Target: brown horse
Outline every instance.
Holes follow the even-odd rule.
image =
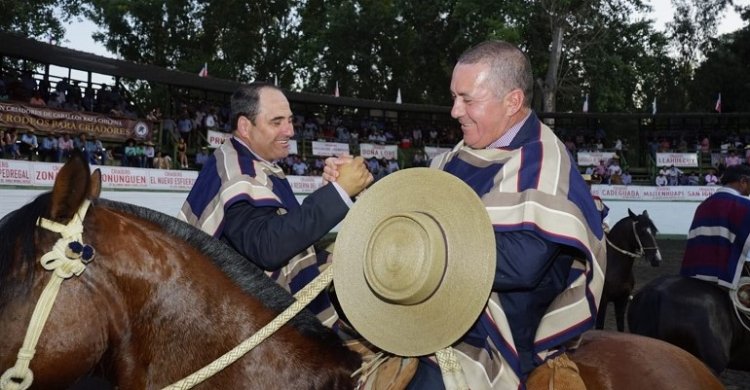
[[[89,176],[89,167],[79,154],[74,156],[59,172],[52,192],[42,196],[0,221],[0,350],[0,372],[13,366],[37,300],[51,275],[37,261],[60,236],[37,226],[39,216],[65,224],[73,218],[86,198],[94,201],[83,221],[83,243],[95,249],[96,255],[82,275],[65,280],[39,340],[31,365],[34,389],[64,389],[86,375],[102,376],[122,389],[152,389],[165,387],[196,371],[240,343],[292,302],[292,297],[244,259],[217,240],[173,218],[145,208],[99,199],[100,183],[98,172]],[[311,313],[304,311],[263,343],[218,374],[199,384],[197,388],[246,389],[352,389],[351,372],[360,366],[360,357],[344,347],[332,331],[322,326]],[[724,388],[700,361],[670,344],[633,335],[604,332],[586,332],[581,347],[572,354],[589,389],[614,390],[647,389],[716,390]]]
[[[704,364],[686,351],[662,341],[632,334],[604,331],[591,331],[584,333],[581,345],[570,357],[577,365],[587,388],[593,390],[631,390],[636,389],[663,390],[670,389],[693,390],[717,390],[725,388]]]
[[[53,247],[59,235],[36,226],[40,216],[66,225],[86,198],[93,201],[83,222],[83,241],[97,252],[82,274],[64,281],[39,340],[31,365],[34,388],[45,389],[65,388],[86,375],[102,376],[122,389],[155,389],[172,384],[216,359],[253,334],[293,302],[293,298],[263,273],[219,241],[184,223],[149,209],[98,199],[101,184],[98,172],[91,176],[87,164],[80,155],[75,155],[58,173],[53,190],[5,217],[0,224],[0,374],[14,365],[35,305],[51,274],[42,268],[38,259]],[[359,356],[343,346],[333,331],[321,325],[309,311],[303,311],[269,338],[236,362],[198,386],[207,389],[221,388],[352,389],[355,384],[350,374],[361,365]]]

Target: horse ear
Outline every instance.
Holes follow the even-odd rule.
[[[67,163],[61,168],[56,177],[52,192],[50,211],[50,218],[54,220],[66,220],[72,218],[79,207],[86,197],[89,186],[90,173],[88,164],[81,153],[77,152],[72,154]]]
[[[628,208],[628,213],[631,218],[636,218],[637,216],[631,211],[632,210]]]
[[[648,213],[647,210],[644,210],[642,214],[643,215],[648,217]]]
[[[91,200],[98,199],[101,193],[101,187],[102,183],[101,178],[101,171],[97,168],[91,175],[88,187],[88,191],[87,198]]]

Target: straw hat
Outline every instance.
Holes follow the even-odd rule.
[[[458,178],[443,171],[426,168],[413,168],[395,172],[385,177],[363,193],[342,222],[334,248],[333,274],[336,292],[345,315],[360,334],[377,347],[400,356],[419,356],[431,354],[452,344],[465,334],[485,307],[494,277],[496,260],[495,236],[487,211],[474,191]]]

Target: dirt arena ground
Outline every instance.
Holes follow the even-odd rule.
[[[642,259],[637,259],[634,266],[634,270],[636,281],[636,290],[658,276],[668,274],[677,274],[684,251],[685,240],[673,239],[659,239],[659,246],[662,254],[663,262],[661,266],[656,269]],[[728,390],[750,390],[750,372],[729,370],[721,375],[721,379]],[[613,305],[609,305],[605,329],[616,330]]]

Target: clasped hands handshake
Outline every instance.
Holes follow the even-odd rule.
[[[325,164],[323,176],[324,185],[330,182],[335,182],[352,198],[358,195],[374,181],[374,177],[370,172],[361,156],[356,157],[346,154],[336,157],[330,157],[325,160]]]

